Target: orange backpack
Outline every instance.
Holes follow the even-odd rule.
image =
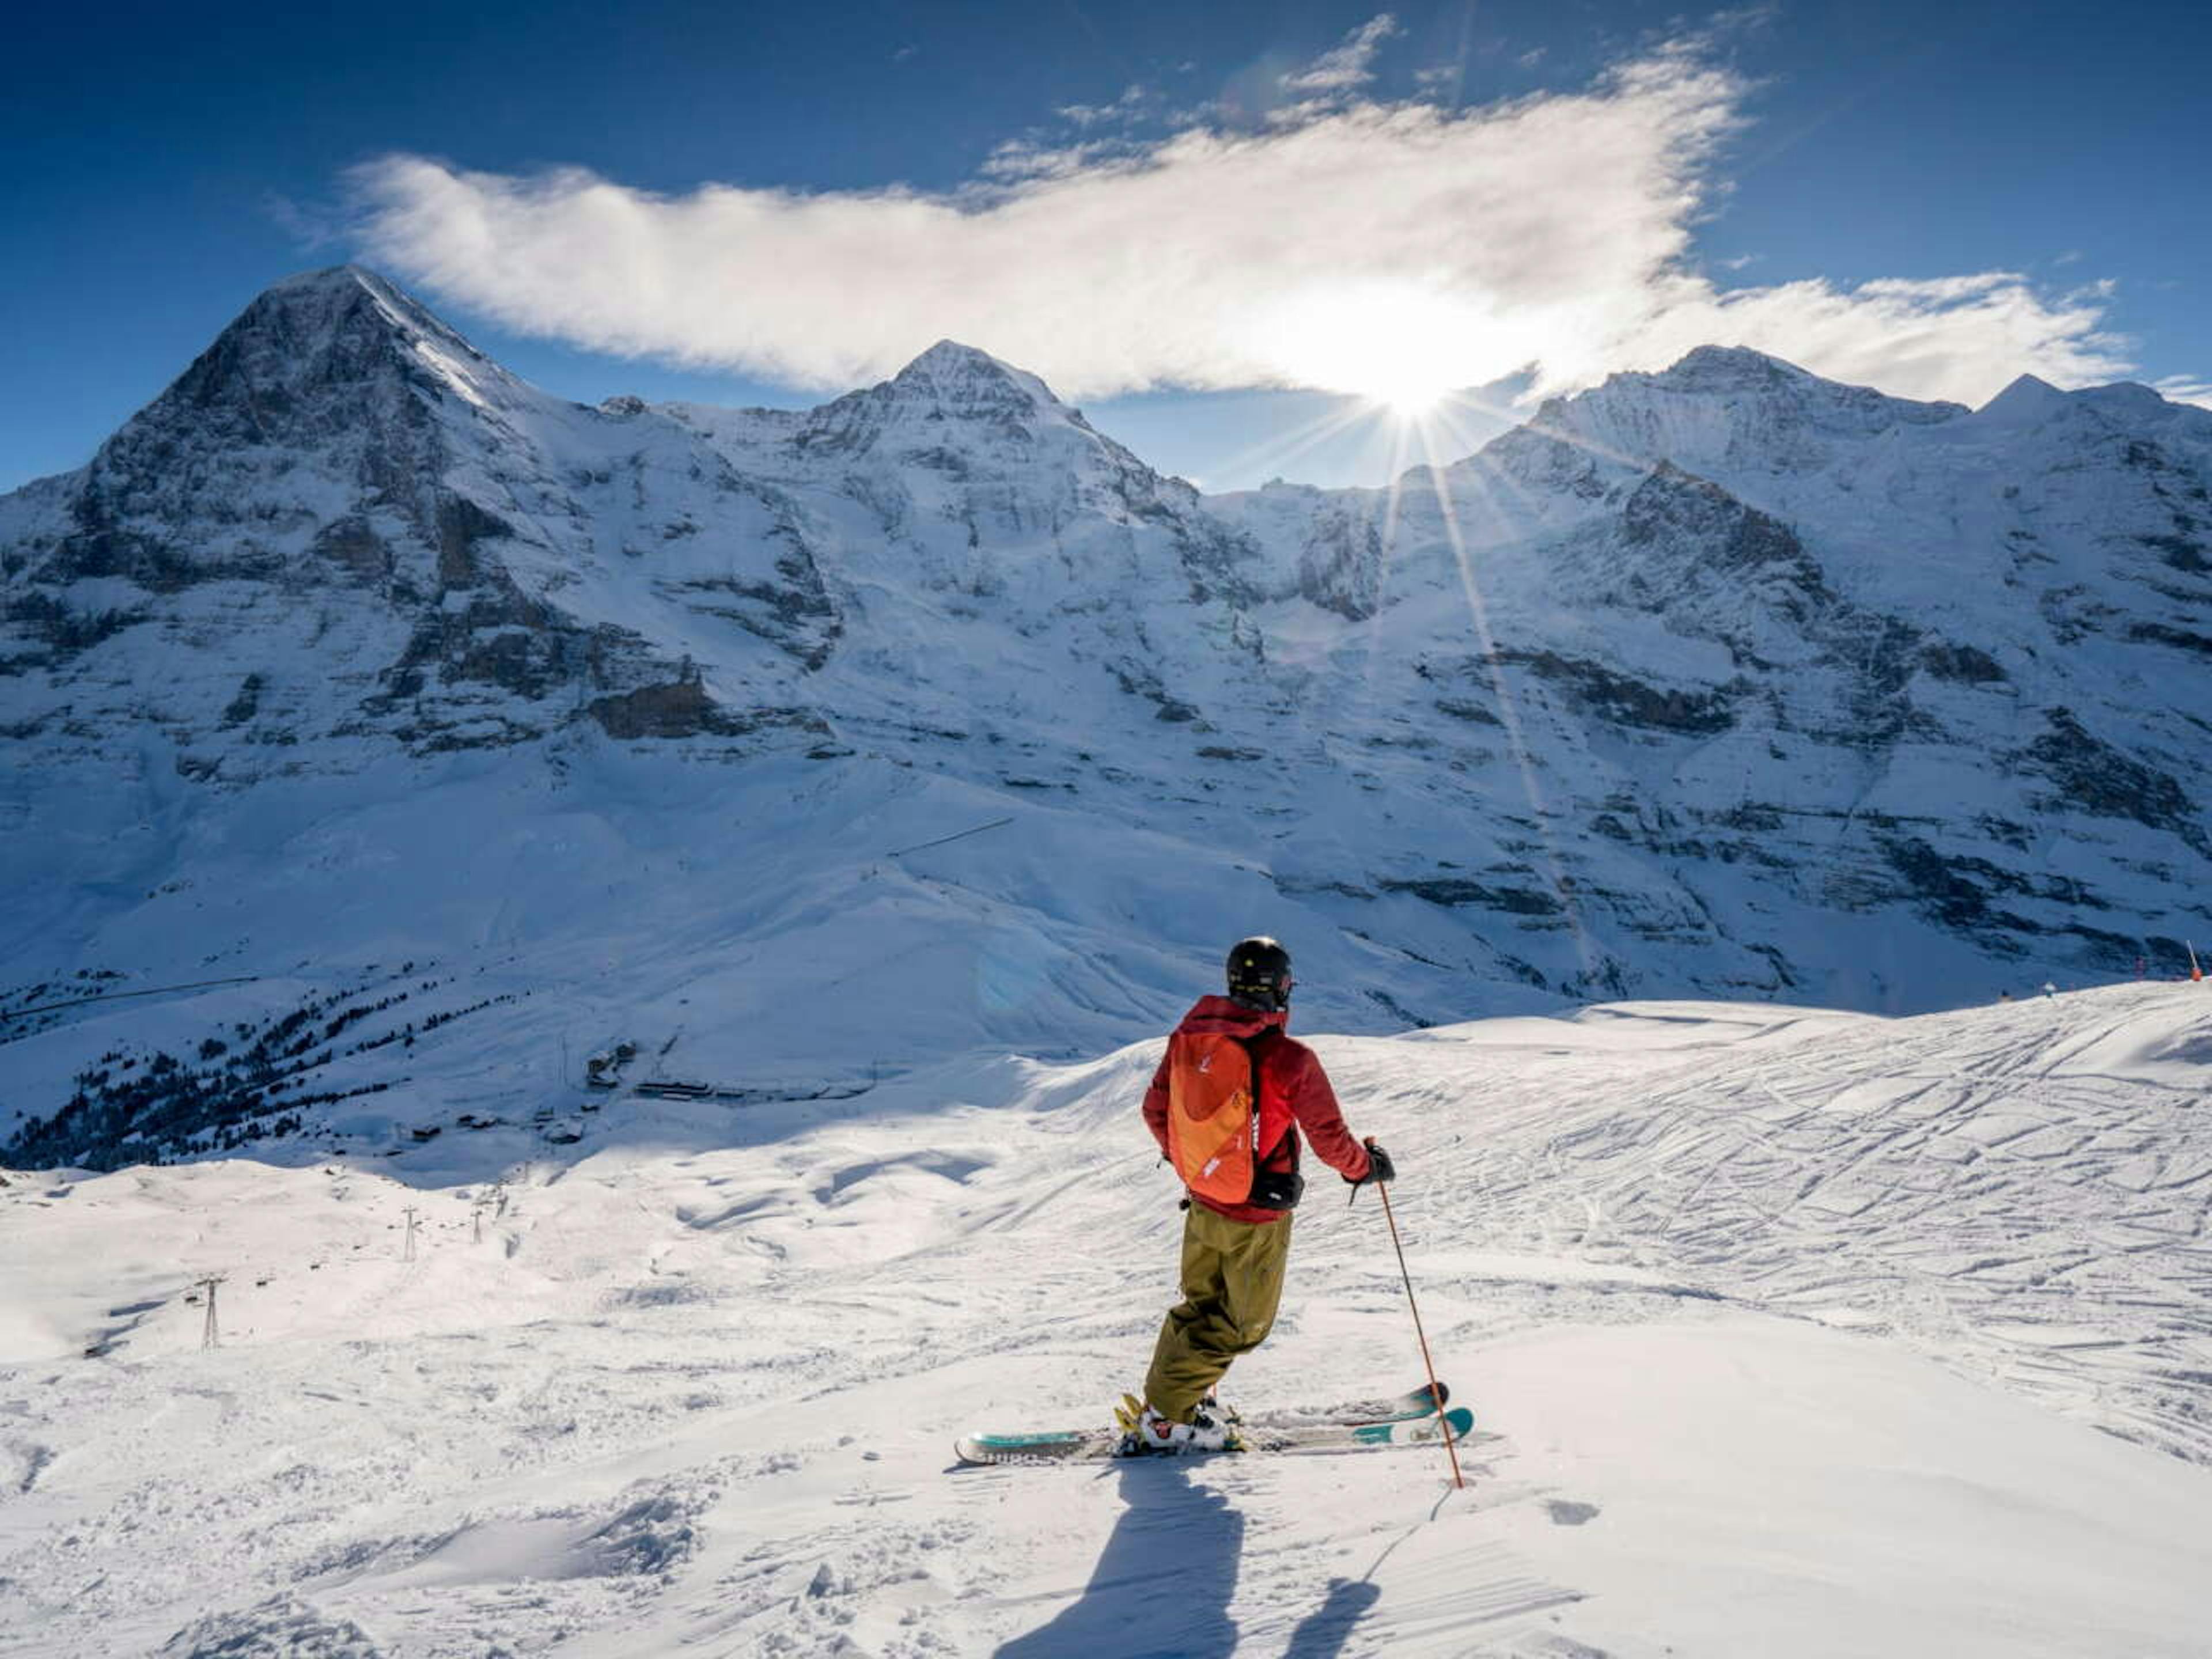
[[[1238,1038],[1226,1034],[1177,1032],[1170,1037],[1168,1054],[1169,1104],[1167,1127],[1170,1158],[1191,1194],[1223,1203],[1244,1204],[1251,1198],[1259,1152],[1260,1121],[1255,1070],[1250,1052]]]

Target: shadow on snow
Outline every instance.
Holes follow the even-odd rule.
[[[1053,1659],[1070,1654],[1113,1654],[1119,1659],[1223,1659],[1237,1650],[1241,1631],[1231,1613],[1243,1551],[1246,1519],[1222,1492],[1194,1480],[1199,1466],[1176,1459],[1133,1461],[1119,1468],[1123,1508],[1082,1595],[1047,1624],[1000,1646],[995,1659]],[[1324,1601],[1299,1623],[1283,1652],[1295,1659],[1336,1659],[1354,1628],[1381,1595],[1372,1583],[1333,1580]]]

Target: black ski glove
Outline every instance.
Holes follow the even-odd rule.
[[[1370,1159],[1370,1169],[1367,1174],[1355,1181],[1346,1177],[1353,1186],[1394,1181],[1395,1176],[1395,1166],[1389,1154],[1371,1140],[1365,1144]]]

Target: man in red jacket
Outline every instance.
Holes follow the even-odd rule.
[[[1272,938],[1253,937],[1232,947],[1226,963],[1227,995],[1201,997],[1180,1024],[1144,1100],[1143,1118],[1164,1155],[1212,1191],[1191,1191],[1180,1261],[1182,1298],[1165,1316],[1147,1376],[1144,1405],[1127,1399],[1121,1414],[1130,1452],[1215,1449],[1237,1445],[1235,1417],[1213,1401],[1212,1389],[1235,1358],[1256,1347],[1269,1334],[1278,1309],[1291,1231],[1291,1214],[1304,1184],[1298,1172],[1300,1128],[1322,1158],[1349,1182],[1388,1182],[1395,1174],[1386,1152],[1358,1141],[1347,1129],[1322,1066],[1312,1051],[1285,1033],[1292,980],[1289,953]],[[1228,1049],[1224,1037],[1249,1055],[1252,1096],[1249,1192],[1222,1197],[1215,1165],[1231,1158],[1235,1185],[1243,1186],[1242,1145],[1203,1164],[1175,1157],[1170,1127],[1177,1091],[1203,1086],[1194,1073],[1209,1071]]]

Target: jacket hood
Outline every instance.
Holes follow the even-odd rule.
[[[1264,1011],[1249,1008],[1224,995],[1214,994],[1200,998],[1184,1016],[1177,1030],[1196,1034],[1228,1035],[1248,1039],[1271,1027],[1279,1030],[1286,1028],[1288,1011]]]

